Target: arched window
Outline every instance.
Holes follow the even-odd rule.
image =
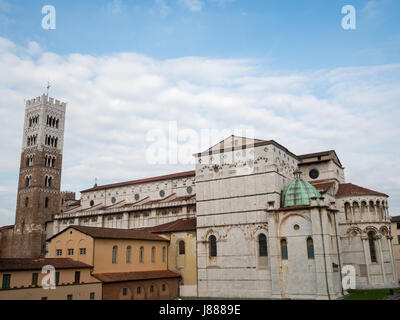
[[[116,246],[114,246],[112,250],[112,262],[113,264],[117,264],[117,255],[118,247]]]
[[[307,249],[308,259],[314,259],[314,249],[313,240],[310,236],[307,240]]]
[[[281,259],[283,260],[287,260],[288,258],[288,252],[287,241],[284,239],[282,239],[281,242]]]
[[[182,239],[179,243],[179,255],[184,255],[185,253],[185,243]]]
[[[162,261],[165,262],[166,254],[166,247],[163,247],[162,252]]]
[[[25,207],[28,207],[29,203],[29,199],[27,196],[25,199]]]
[[[144,247],[140,247],[139,258],[139,262],[142,263],[144,262]]]
[[[49,206],[49,198],[45,198],[45,208],[48,208]]]
[[[155,261],[156,248],[154,247],[152,247],[151,256],[152,263],[156,262]]]
[[[54,167],[55,167],[55,162],[56,158],[54,157],[53,156],[51,166]]]
[[[375,246],[374,237],[374,231],[373,233],[372,231],[368,233],[368,237],[369,243],[370,253],[371,261],[372,263],[376,263],[377,261]]]
[[[128,246],[126,250],[126,263],[129,264],[131,263],[131,246]]]
[[[259,256],[262,257],[268,256],[267,245],[267,239],[265,235],[264,234],[260,234],[258,238],[259,250]]]
[[[213,235],[212,234],[209,238],[209,256],[212,257],[216,257],[217,255],[217,244],[216,237]]]

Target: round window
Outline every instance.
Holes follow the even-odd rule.
[[[300,229],[300,227],[297,223],[295,226],[294,224],[294,230],[296,230],[296,231]]]
[[[140,195],[139,194],[135,194],[134,199],[135,197],[136,202],[137,201],[140,199]]]
[[[319,171],[316,169],[312,169],[309,173],[310,178],[313,179],[317,179],[319,176]]]
[[[114,197],[112,197],[111,202],[114,204],[116,202],[116,198]]]
[[[163,197],[165,196],[165,191],[163,190],[161,190],[159,194],[162,198]]]
[[[193,190],[191,186],[188,186],[187,189],[187,193],[190,194],[194,191]]]
[[[90,202],[90,206],[94,206],[94,201],[92,199]]]

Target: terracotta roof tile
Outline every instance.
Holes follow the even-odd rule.
[[[107,283],[116,282],[132,281],[139,280],[162,279],[167,278],[180,278],[181,276],[177,273],[167,270],[162,270],[158,271],[154,271],[134,272],[112,273],[104,273],[94,274],[92,275],[101,281]]]
[[[51,265],[58,269],[84,268],[91,268],[91,266],[82,262],[73,260],[69,258],[41,258],[37,259],[29,258],[12,258],[8,259],[0,259],[0,271],[26,270],[41,270],[43,266],[47,265]]]
[[[125,182],[111,184],[100,186],[95,187],[81,191],[81,193],[106,189],[131,185],[150,182],[158,181],[162,180],[178,178],[195,176],[195,171],[186,171],[188,172],[183,172],[166,175],[149,178],[142,179],[129,181]]]
[[[75,229],[94,238],[109,239],[116,239],[139,240],[143,240],[166,241],[170,241],[165,238],[151,233],[150,231],[141,229],[123,229],[103,228],[97,227],[79,226],[73,225],[64,230],[48,239],[49,241],[55,237],[59,234],[71,228]]]
[[[386,194],[375,191],[355,185],[350,183],[345,183],[347,184],[340,184],[339,187],[337,194],[336,192],[336,197],[350,196],[367,195],[372,195],[388,197]]]
[[[196,229],[196,218],[190,218],[188,219],[181,219],[177,220],[164,224],[153,227],[148,228],[145,230],[149,230],[154,233],[165,233],[172,232],[191,231],[195,231]]]

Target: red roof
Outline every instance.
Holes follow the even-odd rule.
[[[105,273],[93,274],[93,276],[103,282],[109,283],[116,282],[120,282],[140,280],[162,279],[169,278],[180,278],[180,274],[167,270],[161,270],[159,271],[154,271],[134,272],[112,273]]]
[[[94,238],[99,239],[115,239],[138,240],[143,240],[166,241],[170,241],[163,237],[153,234],[149,230],[137,229],[125,229],[103,228],[97,227],[79,226],[70,226],[66,229],[48,239],[48,240],[52,239],[57,236],[61,233],[71,228],[77,230]]]
[[[400,222],[400,216],[394,216],[396,217],[391,217],[391,222],[396,222],[394,223]]]
[[[196,218],[191,218],[187,219],[181,219],[164,224],[153,227],[146,229],[154,233],[165,233],[172,232],[191,231],[195,231],[196,229]]]
[[[41,258],[37,259],[31,258],[8,258],[6,259],[0,259],[0,271],[6,271],[29,270],[41,270],[43,266],[48,265],[54,266],[57,269],[86,268],[91,268],[91,266],[82,262],[73,260],[69,258]]]
[[[386,194],[375,191],[355,185],[350,183],[345,183],[347,184],[340,184],[339,187],[337,194],[336,192],[336,197],[351,196],[372,195],[388,197]]]
[[[125,182],[111,184],[100,186],[95,187],[81,191],[81,193],[106,189],[131,185],[150,182],[158,181],[162,180],[178,178],[195,176],[195,171],[186,171],[188,172],[183,172],[160,176],[155,177],[136,180],[129,181]]]
[[[6,226],[0,227],[0,231],[6,230],[14,228],[14,225],[9,225],[11,226]]]

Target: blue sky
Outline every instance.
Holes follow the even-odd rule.
[[[78,192],[91,186],[96,176],[102,184],[192,169],[194,165],[174,164],[151,165],[143,156],[149,144],[146,138],[153,128],[166,129],[175,121],[179,128],[195,130],[214,129],[232,131],[243,126],[254,128],[259,139],[274,139],[296,154],[335,149],[346,169],[347,181],[390,194],[391,215],[400,215],[400,150],[399,146],[400,90],[400,2],[396,0],[310,0],[306,1],[274,0],[110,0],[72,1],[50,0],[44,1],[0,0],[0,95],[5,98],[0,100],[0,150],[0,225],[13,224],[22,135],[24,100],[41,94],[48,80],[52,83],[51,95],[68,103],[65,138],[62,189]],[[349,4],[357,9],[357,30],[345,30],[341,27],[342,7]],[[42,30],[42,6],[49,4],[56,8],[56,30]],[[210,144],[217,143],[222,134],[214,136]],[[194,145],[194,153],[208,146]]]
[[[302,70],[329,67],[381,64],[391,63],[397,60],[400,47],[400,25],[398,21],[400,2],[393,0],[374,0],[330,1],[310,0],[304,1],[282,0],[157,0],[115,0],[65,1],[61,0],[45,1],[13,1],[1,0],[3,10],[0,28],[1,34],[19,44],[23,44],[32,40],[41,44],[44,49],[61,54],[65,54],[74,52],[97,55],[123,51],[137,52],[160,59],[188,56],[203,56],[223,58],[249,58],[266,59],[271,67]],[[353,31],[346,31],[341,28],[341,8],[347,4],[353,5],[357,11],[357,29]],[[53,31],[43,30],[40,23],[42,18],[41,8],[49,3],[55,6],[57,15],[57,29]]]

